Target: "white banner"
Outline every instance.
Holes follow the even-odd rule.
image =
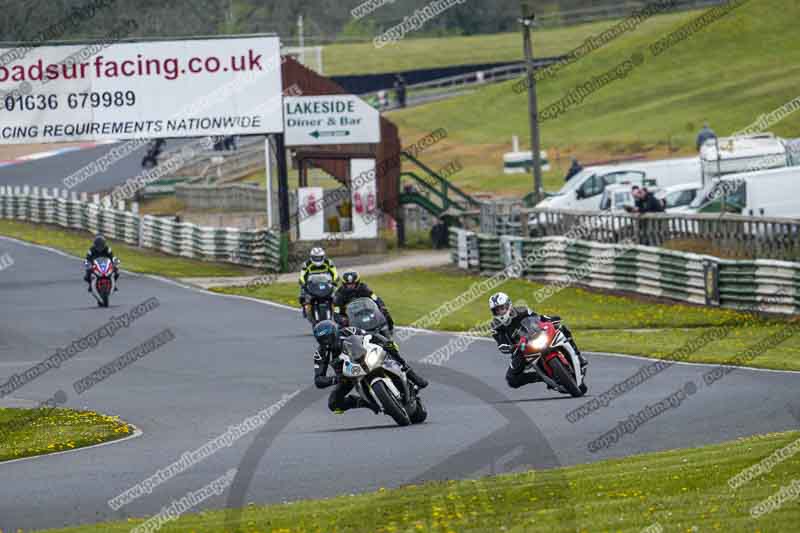
[[[20,59],[0,66],[0,144],[11,144],[207,136],[260,134],[282,132],[283,126],[280,44],[278,37],[244,37],[234,38],[126,43],[47,46],[32,48]],[[14,49],[0,49],[0,57],[14,57]]]
[[[319,240],[325,237],[324,200],[324,189],[320,187],[297,188],[298,209],[302,214],[299,218],[299,240]]]
[[[372,159],[351,159],[351,166],[351,190],[351,196],[353,209],[353,227],[352,238],[365,239],[374,239],[378,237],[378,218],[376,214],[377,206],[377,186],[375,175],[376,161]]]
[[[286,97],[284,101],[285,109],[285,141],[287,146],[380,143],[380,113],[355,95],[329,95],[327,96],[308,96]]]

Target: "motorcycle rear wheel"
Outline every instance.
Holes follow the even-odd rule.
[[[564,366],[559,358],[554,358],[548,363],[553,372],[553,376],[557,382],[566,388],[573,397],[580,397],[586,393],[579,388],[574,377]]]
[[[416,408],[410,418],[412,424],[419,424],[423,422],[427,419],[428,414],[421,401],[418,397],[416,400]]]
[[[392,417],[399,426],[407,426],[412,424],[408,414],[388,388],[385,383],[378,381],[372,387],[372,388],[380,403],[385,413]]]

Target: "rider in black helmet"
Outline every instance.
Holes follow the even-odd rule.
[[[342,351],[342,333],[336,323],[329,320],[318,322],[314,329],[314,335],[319,345],[314,357],[315,376],[314,380],[316,387],[321,389],[336,385],[336,387],[331,393],[328,401],[329,409],[336,414],[340,414],[350,409],[359,408],[369,408],[375,410],[369,403],[357,396],[348,395],[355,385],[351,382],[342,379],[342,368],[343,362],[338,358]],[[327,376],[328,366],[333,366],[334,376]],[[354,334],[350,331],[345,331],[345,335]],[[348,330],[355,330],[355,328],[344,328]]]
[[[361,281],[359,274],[355,271],[347,271],[342,276],[342,285],[336,292],[333,299],[334,307],[334,312],[339,315],[344,315],[348,304],[354,300],[360,298],[370,298],[374,300],[385,317],[390,332],[394,331],[394,322],[383,300],[372,291],[367,284]]]
[[[91,273],[93,261],[101,257],[104,257],[116,262],[116,259],[102,234],[97,234],[87,254],[85,263],[86,269],[84,279],[89,285],[88,292],[91,292]],[[120,273],[116,267],[114,273],[115,286],[114,290],[117,291],[117,281]]]
[[[319,388],[326,388],[336,384],[337,386],[329,397],[329,408],[336,413],[341,413],[349,409],[366,407],[371,408],[370,404],[355,396],[348,396],[354,385],[349,381],[342,378],[342,362],[339,358],[343,348],[343,339],[353,335],[363,336],[368,334],[372,336],[372,342],[379,345],[386,350],[387,354],[395,359],[405,368],[408,379],[419,388],[427,387],[427,381],[416,375],[413,370],[409,369],[394,347],[393,342],[378,334],[370,333],[355,327],[340,328],[334,321],[326,320],[318,323],[314,329],[314,335],[319,345],[314,355],[315,367],[315,385]],[[327,376],[328,366],[333,367],[334,376]]]

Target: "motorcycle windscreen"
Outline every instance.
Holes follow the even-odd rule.
[[[306,291],[314,297],[320,299],[329,297],[334,293],[334,288],[330,274],[316,274],[308,277],[306,284]]]
[[[364,340],[363,336],[353,335],[343,340],[343,350],[349,355],[353,361],[360,361],[367,355],[367,351],[364,345]]]
[[[111,260],[107,258],[103,257],[95,260],[95,264],[96,263],[101,273],[105,275],[109,273],[111,269]]]
[[[369,331],[378,330],[386,325],[386,321],[384,316],[373,299],[369,298],[359,298],[347,305],[346,313],[349,321],[350,326],[360,328]]]
[[[540,333],[543,329],[539,320],[533,317],[528,317],[522,320],[519,327],[514,334],[515,339],[519,339],[522,335],[529,339],[534,337]]]

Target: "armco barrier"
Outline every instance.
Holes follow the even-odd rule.
[[[580,267],[591,264],[588,274],[580,278],[579,284],[595,288],[628,291],[646,295],[669,298],[680,301],[738,309],[760,307],[763,311],[790,314],[800,313],[800,263],[771,260],[725,260],[714,257],[638,245],[610,244],[556,237],[526,238],[479,234],[451,227],[450,241],[453,261],[461,267],[486,275],[497,273],[516,261],[526,257],[539,257],[535,262],[520,261],[524,266],[521,276],[546,283],[563,282]],[[467,263],[457,261],[461,258],[470,258]],[[612,257],[611,261],[600,261]]]
[[[266,230],[241,230],[234,228],[222,228],[204,227],[188,223],[179,223],[166,219],[112,208],[108,205],[89,202],[85,196],[80,201],[74,193],[68,197],[61,191],[41,191],[37,188],[0,186],[0,218],[24,220],[57,225],[68,228],[103,234],[107,237],[134,245],[158,250],[169,254],[202,260],[234,263],[278,272],[280,268],[280,237],[277,232]]]

